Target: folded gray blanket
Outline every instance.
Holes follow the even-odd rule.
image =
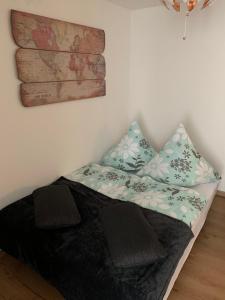
[[[64,185],[53,185],[37,189],[33,194],[34,199],[35,217],[35,223],[38,228],[45,229],[54,229],[72,226],[74,226],[80,223],[81,219],[80,215],[73,197],[68,186]]]
[[[110,253],[115,266],[120,267],[132,267],[151,264],[162,258],[166,255],[166,252],[159,240],[151,224],[147,220],[143,214],[139,206],[133,203],[128,202],[124,202],[113,206],[103,208],[100,212],[104,230],[108,244]]]

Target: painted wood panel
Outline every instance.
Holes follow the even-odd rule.
[[[24,48],[38,49],[58,51],[99,54],[103,52],[105,47],[105,34],[103,30],[98,29],[62,21],[41,16],[19,11],[12,10],[11,12],[12,30],[15,41],[18,46]]]
[[[41,82],[58,81],[75,80],[98,79],[104,79],[105,75],[105,61],[103,56],[101,55],[86,54],[51,51],[38,50],[24,49],[21,48],[17,50],[16,59],[18,75],[19,79],[24,82]]]
[[[106,89],[104,80],[85,80],[83,81],[70,81],[60,82],[38,83],[27,83],[21,84],[21,96],[22,102],[24,106],[34,106],[54,103],[74,100],[97,97],[105,95],[105,91]]]

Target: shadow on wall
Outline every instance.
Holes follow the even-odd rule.
[[[30,186],[28,187],[24,187],[20,189],[16,190],[13,191],[2,198],[1,197],[0,206],[0,210],[7,206],[8,205],[19,200],[27,195],[31,194],[34,190],[40,187],[41,186]]]
[[[25,187],[21,189],[16,190],[12,192],[5,196],[6,197],[1,198],[0,205],[0,210],[10,204],[17,201],[18,200],[23,197],[25,196],[23,195],[28,195],[34,190],[39,187],[37,186],[32,186],[30,187]]]
[[[115,133],[113,127],[107,126],[107,122],[105,120],[104,126],[100,126],[102,124],[99,124],[99,130],[97,136],[93,136],[90,127],[90,132],[87,132],[87,134],[90,138],[89,142],[90,146],[87,154],[87,158],[83,158],[83,157],[79,159],[79,163],[78,165],[76,159],[73,165],[69,159],[72,155],[70,152],[65,155],[65,160],[63,160],[63,166],[59,165],[59,169],[57,171],[58,175],[52,178],[48,181],[43,180],[40,185],[40,180],[37,180],[37,185],[25,186],[10,192],[4,196],[0,198],[0,210],[6,206],[32,193],[36,189],[44,185],[47,185],[56,180],[61,176],[65,176],[70,173],[86,164],[93,162],[99,162],[104,154],[106,152],[117,142],[120,140],[121,134],[118,129],[118,133],[116,134],[116,138],[112,140],[111,138]],[[81,147],[85,148],[86,139],[82,139],[84,140],[80,141]],[[95,156],[93,159],[93,153],[97,153]],[[69,149],[73,148],[68,146],[68,150]],[[103,137],[107,137],[104,140]]]
[[[220,163],[214,153],[211,152],[205,145],[204,140],[207,139],[207,133],[202,139],[202,135],[199,134],[198,126],[196,126],[194,121],[192,117],[190,116],[188,116],[185,122],[183,122],[185,127],[186,127],[191,139],[193,143],[196,148],[211,165],[221,174],[222,173],[222,169],[221,162]]]
[[[157,146],[156,147],[157,143],[154,139],[153,137],[154,135],[151,129],[152,128],[147,128],[146,123],[148,122],[145,122],[143,115],[139,112],[132,121],[137,120],[140,125],[141,128],[145,137],[147,137],[149,139],[150,143],[153,147],[155,149],[158,151],[159,151],[158,147]]]

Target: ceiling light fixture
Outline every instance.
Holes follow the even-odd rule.
[[[185,13],[185,26],[184,31],[183,40],[186,40],[187,36],[187,23],[191,12],[195,9],[199,9],[201,10],[211,5],[216,1],[214,0],[161,0],[165,7],[169,10],[175,10],[176,12],[180,12],[184,11]]]

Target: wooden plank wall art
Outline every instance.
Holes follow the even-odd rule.
[[[28,13],[12,10],[11,15],[13,36],[16,43],[20,48],[16,51],[16,61],[18,76],[23,83],[21,85],[21,100],[24,106],[34,106],[74,100],[104,96],[106,94],[105,75],[105,58],[101,55],[104,51],[105,45],[105,34],[103,30],[93,28],[48,18]]]

